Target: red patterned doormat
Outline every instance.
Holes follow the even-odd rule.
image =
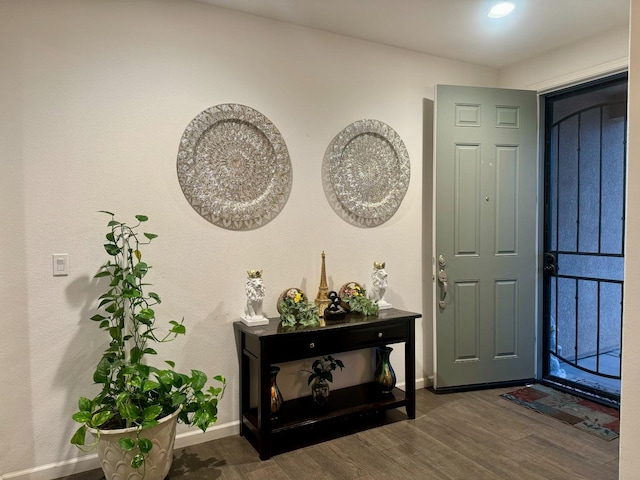
[[[507,393],[501,394],[502,397],[529,408],[535,411],[557,419],[569,424],[579,429],[609,441],[619,437],[619,413],[617,409],[601,405],[591,401],[541,385],[533,385]]]

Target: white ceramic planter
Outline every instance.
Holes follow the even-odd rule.
[[[123,451],[118,444],[119,439],[123,437],[135,438],[135,428],[131,428],[112,430],[101,430],[97,450],[98,455],[106,480],[156,480],[162,480],[167,476],[172,464],[177,420],[179,409],[172,414],[161,419],[159,424],[152,428],[143,430],[141,436],[152,441],[153,447],[145,461],[144,471],[139,471],[131,467],[131,460],[137,453],[137,448],[129,452]],[[90,429],[94,435],[98,433]]]

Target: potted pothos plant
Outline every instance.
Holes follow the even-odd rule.
[[[94,277],[105,280],[106,290],[99,298],[98,313],[90,317],[108,337],[108,344],[93,374],[93,381],[101,387],[99,393],[92,398],[80,397],[77,410],[72,417],[80,425],[70,442],[84,449],[97,447],[99,458],[104,451],[114,449],[105,444],[113,433],[120,453],[132,469],[133,478],[162,479],[167,475],[172,461],[176,421],[198,427],[204,431],[217,420],[218,404],[223,395],[226,381],[224,376],[215,375],[217,386],[207,386],[208,378],[204,372],[192,369],[189,374],[176,372],[174,361],[165,360],[162,368],[155,362],[146,362],[157,356],[156,345],[171,341],[187,332],[183,320],[168,322],[166,333],[160,335],[154,306],[162,302],[158,293],[147,291],[146,277],[151,267],[142,258],[141,248],[156,238],[156,234],[139,231],[148,218],[137,214],[134,226],[118,221],[113,213],[104,211],[110,218],[104,248],[109,258]],[[171,445],[162,445],[152,437],[161,427],[169,429],[168,433],[158,433]],[[100,458],[107,480],[114,475],[108,460]],[[84,443],[88,432],[95,434],[95,441],[89,444]],[[165,461],[163,465],[155,465],[157,454]]]

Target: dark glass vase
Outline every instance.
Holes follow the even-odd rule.
[[[377,365],[374,374],[374,382],[380,387],[380,391],[385,394],[388,394],[392,392],[396,383],[396,376],[390,361],[390,354],[393,349],[387,346],[376,348]]]
[[[311,386],[312,396],[313,401],[316,406],[323,406],[327,404],[329,397],[330,392],[330,388],[328,383],[325,379],[320,377],[316,377],[312,382]]]
[[[270,397],[271,395],[271,415],[276,416],[280,409],[283,403],[283,397],[279,388],[277,384],[277,375],[281,368],[276,366],[271,366],[270,376],[271,390]]]

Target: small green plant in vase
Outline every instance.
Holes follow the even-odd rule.
[[[93,380],[101,389],[94,398],[80,397],[77,411],[71,418],[81,424],[70,442],[81,448],[97,448],[106,479],[112,478],[121,463],[130,464],[131,470],[125,478],[161,479],[166,476],[171,464],[176,421],[196,426],[204,431],[217,420],[218,402],[223,395],[226,379],[220,375],[213,377],[221,386],[205,388],[209,378],[204,372],[192,369],[189,374],[176,372],[174,361],[165,360],[163,369],[149,364],[146,360],[158,355],[153,345],[167,342],[187,333],[183,321],[170,320],[166,334],[159,334],[154,307],[162,302],[158,294],[147,290],[146,275],[152,267],[142,260],[141,248],[155,239],[158,235],[137,230],[149,219],[143,215],[136,215],[137,224],[131,225],[118,221],[112,212],[102,212],[110,215],[104,248],[109,258],[94,277],[107,280],[106,290],[99,298],[98,312],[91,319],[108,336],[108,344],[93,374]],[[170,445],[153,446],[153,437],[159,428],[168,426],[170,433],[163,433]],[[111,464],[103,455],[114,450],[106,444],[112,440],[123,454]],[[96,436],[95,442],[85,447],[85,436],[88,431]]]
[[[311,370],[306,370],[309,374],[308,383],[311,387],[313,400],[316,405],[321,406],[325,405],[328,401],[330,390],[328,383],[333,381],[333,373],[337,368],[344,369],[344,365],[342,361],[331,356],[331,354],[315,360],[312,365]]]

